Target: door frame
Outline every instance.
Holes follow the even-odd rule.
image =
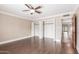
[[[77,46],[77,18],[75,13],[72,18],[72,46],[75,50]]]

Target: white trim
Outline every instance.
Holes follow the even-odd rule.
[[[74,15],[76,13],[79,7],[79,5],[77,5],[73,11]]]
[[[72,17],[73,15],[77,10],[79,6],[77,6],[74,10],[70,12],[62,13],[50,16],[43,17],[34,19],[28,19],[26,20],[37,21],[44,19],[46,19],[58,17],[66,14],[70,14]],[[4,11],[0,11],[1,14],[3,14],[16,17],[23,19],[26,19],[26,18],[21,16],[10,13]]]
[[[10,13],[4,11],[0,11],[1,14],[3,14],[16,17],[23,19],[30,20],[28,19],[27,19],[24,17],[17,15]]]
[[[77,50],[79,54],[79,48],[77,46]]]
[[[42,17],[43,18],[38,18],[35,20],[33,21],[40,21],[46,19],[54,18],[59,17],[63,17],[64,19],[63,15],[68,14],[70,14],[69,18],[70,17],[72,17],[74,13],[73,11],[71,12],[62,13],[50,16]]]
[[[75,7],[73,11],[69,12],[62,13],[50,16],[42,17],[43,18],[38,18],[34,21],[38,21],[39,19],[39,21],[45,19],[53,18],[61,16],[66,14],[70,14],[70,17],[73,17],[73,14],[75,14],[79,7],[79,5]]]
[[[13,39],[5,41],[0,42],[0,45],[12,42],[25,39],[26,38],[26,39],[31,37],[33,36],[28,36],[28,37],[24,37]]]

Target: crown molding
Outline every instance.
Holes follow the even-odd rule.
[[[78,4],[73,11],[74,14],[76,14],[78,10],[79,6]]]
[[[74,9],[73,11],[64,13],[54,15],[50,16],[42,17],[43,18],[38,18],[38,20],[36,19],[37,22],[39,20],[40,21],[41,20],[53,18],[58,17],[62,16],[61,17],[66,14],[70,14],[70,18],[73,17],[74,13],[75,15],[79,7],[79,5],[77,5]],[[65,18],[64,16],[63,18]],[[68,17],[67,16],[67,18],[68,18]]]
[[[1,14],[7,15],[19,18],[26,20],[31,20],[24,17],[17,15],[10,13],[4,11],[0,11]]]
[[[70,12],[63,13],[50,16],[41,17],[41,18],[32,19],[28,19],[24,17],[10,13],[4,11],[0,11],[1,14],[3,14],[16,17],[27,20],[34,21],[38,21],[42,20],[47,19],[58,17],[66,14],[70,14],[72,18],[73,14],[75,14],[79,7],[79,6],[76,6],[74,10]]]
[[[63,15],[68,14],[70,14],[69,18],[70,18],[73,16],[74,12],[72,11],[73,12],[69,12],[58,14],[50,16],[48,16],[36,19],[35,21],[40,21],[45,19],[49,19],[58,17],[62,17],[64,20],[64,18],[68,18],[69,17],[63,17]]]

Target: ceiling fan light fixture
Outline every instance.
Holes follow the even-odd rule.
[[[37,6],[36,8],[29,4],[25,4],[25,6],[26,6],[30,9],[28,10],[22,10],[25,11],[29,11],[31,15],[35,13],[41,14],[41,11],[37,10],[41,8],[41,6]]]
[[[35,13],[35,10],[31,9],[30,11],[31,13]]]

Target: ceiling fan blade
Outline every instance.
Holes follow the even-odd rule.
[[[40,14],[41,13],[43,12],[39,11],[35,11],[35,12]]]
[[[30,4],[25,4],[27,7],[31,9],[31,8]]]
[[[30,9],[34,9],[35,8],[31,5],[28,5],[32,8]]]
[[[39,6],[34,9],[39,9],[43,7]]]
[[[23,10],[23,12],[27,11],[31,11],[29,10]]]

